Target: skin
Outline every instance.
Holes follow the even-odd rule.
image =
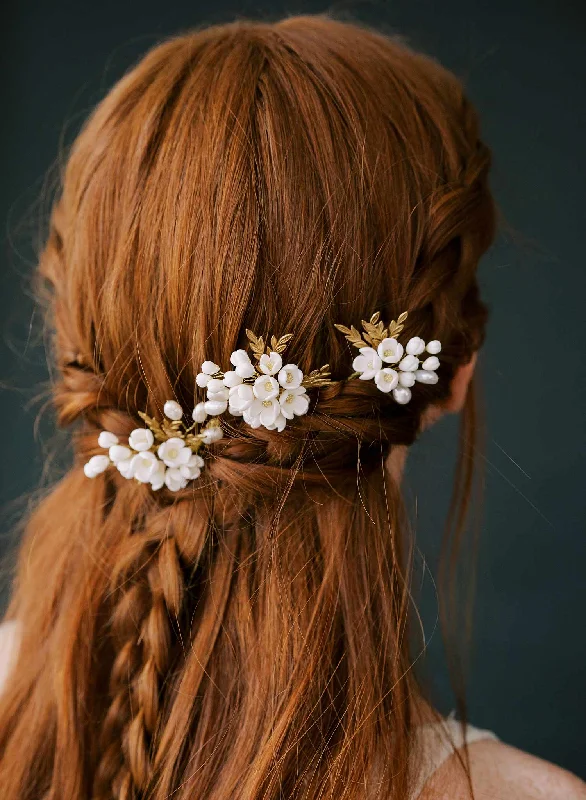
[[[482,740],[469,745],[470,768],[475,800],[586,800],[586,783],[562,768],[498,741]],[[470,791],[467,776],[455,753],[445,761],[430,778],[419,796],[419,800],[470,800]],[[453,380],[449,399],[440,407],[430,408],[423,421],[423,427],[429,427],[446,413],[456,413],[462,410],[477,359],[476,353],[469,363],[460,367]],[[406,459],[408,447],[394,448],[387,462],[387,467],[396,479],[400,479]],[[434,717],[428,704],[422,698],[419,710],[420,722],[433,722]]]

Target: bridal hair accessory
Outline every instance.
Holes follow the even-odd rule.
[[[101,431],[97,442],[108,454],[93,455],[84,466],[85,476],[93,478],[114,465],[123,477],[151,485],[154,491],[166,486],[170,491],[178,491],[200,476],[204,461],[199,452],[202,447],[211,445],[223,438],[219,417],[227,411],[233,416],[240,417],[252,428],[262,427],[281,432],[294,417],[307,414],[310,400],[307,391],[332,384],[328,364],[306,374],[294,363],[283,364],[283,354],[293,334],[270,338],[270,345],[247,328],[248,345],[254,361],[245,349],[234,350],[229,358],[233,369],[225,372],[214,362],[205,360],[196,376],[197,387],[206,389],[207,401],[197,403],[192,413],[193,424],[185,425],[183,408],[174,399],[164,403],[162,423],[140,411],[145,427],[133,430],[124,445],[113,432]],[[436,384],[441,343],[437,339],[426,343],[419,337],[412,337],[403,348],[396,338],[403,330],[407,311],[385,327],[377,311],[368,321],[362,321],[363,332],[338,324],[334,325],[360,353],[353,361],[354,372],[347,379],[373,380],[381,392],[391,393],[396,402],[403,405],[411,399],[411,388],[416,382]]]
[[[410,338],[405,347],[396,338],[402,331],[409,312],[404,312],[386,326],[380,320],[380,313],[376,312],[371,316],[370,321],[361,320],[363,332],[358,331],[353,325],[349,328],[339,324],[334,325],[360,353],[353,361],[354,372],[348,380],[357,377],[361,380],[374,380],[379,390],[386,393],[392,392],[393,400],[402,405],[408,403],[412,396],[411,389],[415,383],[434,384],[438,382],[437,370],[440,362],[436,355],[441,351],[441,343],[437,340],[426,342],[419,337]],[[396,365],[395,369],[388,365]],[[425,356],[422,361],[419,356]]]

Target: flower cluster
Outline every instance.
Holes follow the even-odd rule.
[[[363,332],[340,325],[334,326],[343,333],[351,344],[359,349],[360,355],[353,360],[354,376],[362,380],[374,380],[378,389],[386,393],[392,392],[393,399],[400,404],[407,404],[412,397],[411,388],[417,382],[434,385],[438,380],[437,370],[440,362],[436,355],[441,351],[441,344],[437,339],[427,343],[419,337],[410,338],[405,347],[395,338],[403,329],[408,312],[405,312],[385,327],[377,311],[368,322],[362,320]]]
[[[231,415],[242,417],[251,428],[265,427],[270,430],[282,431],[289,420],[307,413],[309,406],[308,389],[327,385],[330,381],[328,364],[306,375],[293,363],[283,364],[282,355],[292,337],[288,334],[279,338],[272,336],[270,344],[266,346],[262,337],[257,337],[252,331],[246,330],[249,344],[256,363],[254,364],[246,350],[240,349],[231,353],[230,360],[233,369],[223,373],[215,362],[204,361],[196,378],[197,386],[207,389],[207,400],[198,404],[194,410],[194,418],[203,423],[208,416],[219,416],[228,410]]]
[[[204,461],[197,451],[204,445],[210,445],[222,438],[222,430],[217,420],[210,420],[206,426],[197,432],[198,420],[195,409],[193,413],[194,424],[186,428],[183,422],[184,411],[176,401],[168,400],[164,406],[165,420],[161,423],[141,412],[138,413],[147,426],[132,431],[126,444],[121,444],[118,437],[109,431],[102,431],[98,438],[98,445],[107,450],[109,454],[95,455],[84,465],[85,476],[93,479],[112,465],[126,478],[151,485],[154,491],[166,486],[171,491],[183,490],[189,481],[199,478]]]

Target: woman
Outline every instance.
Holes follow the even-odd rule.
[[[494,237],[494,210],[487,183],[490,154],[479,138],[477,118],[454,76],[399,42],[325,17],[293,17],[274,24],[240,22],[177,37],[152,50],[101,102],[73,146],[38,272],[50,298],[59,379],[54,394],[60,425],[74,424],[75,465],[37,508],[29,522],[3,640],[5,678],[0,710],[0,780],[4,798],[206,798],[336,798],[585,797],[579,779],[503,744],[492,734],[444,720],[426,703],[414,676],[407,632],[412,617],[409,532],[399,482],[407,449],[424,427],[446,412],[464,410],[467,436],[473,435],[471,379],[487,316],[476,283],[477,264]]]

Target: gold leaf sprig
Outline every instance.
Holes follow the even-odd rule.
[[[246,329],[246,335],[249,341],[251,351],[258,362],[261,357],[265,352],[265,343],[263,337],[259,337],[254,334],[250,329]]]
[[[329,364],[326,364],[321,367],[312,371],[303,378],[301,385],[305,388],[318,388],[331,384],[331,374],[329,368]]]
[[[361,334],[353,325],[349,328],[340,324],[335,324],[334,327],[345,335],[350,344],[358,349],[371,346],[376,349],[381,342],[386,338],[392,338],[397,336],[404,328],[403,324],[407,318],[409,312],[404,312],[400,314],[396,321],[394,319],[387,327],[380,320],[380,312],[375,312],[371,317],[369,321],[361,320],[363,331]]]
[[[276,352],[281,355],[285,350],[288,345],[289,341],[293,338],[293,334],[285,334],[278,339],[274,336],[271,337],[271,345],[270,349],[267,345],[267,355],[272,351]]]

